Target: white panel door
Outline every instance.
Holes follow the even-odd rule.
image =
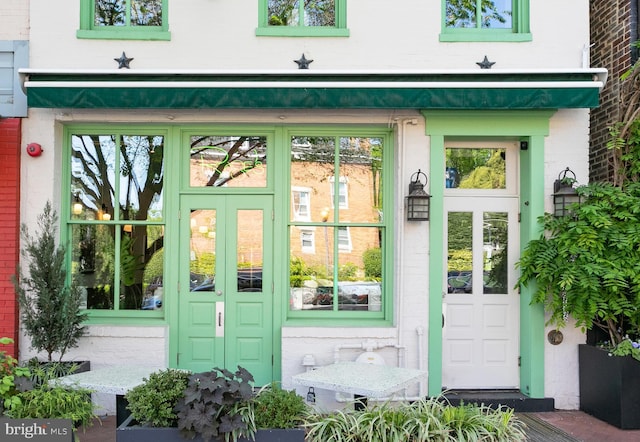
[[[451,196],[445,198],[446,224],[447,288],[443,298],[444,327],[443,332],[443,387],[449,389],[486,389],[519,388],[519,294],[514,290],[515,280],[514,264],[517,256],[519,238],[518,229],[518,199],[513,197]]]

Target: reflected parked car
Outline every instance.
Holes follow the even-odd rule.
[[[253,269],[238,269],[237,276],[237,292],[262,292],[262,268]],[[162,308],[163,284],[161,276],[147,287],[146,294],[141,307],[142,310],[152,310]],[[190,273],[190,291],[194,292],[211,291],[215,291],[215,277],[208,277],[205,275]]]

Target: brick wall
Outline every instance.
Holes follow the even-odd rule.
[[[638,0],[590,0],[591,40],[591,67],[606,67],[609,72],[607,84],[601,93],[601,104],[599,108],[592,110],[590,123],[591,127],[590,154],[590,181],[596,181],[609,180],[612,175],[612,170],[609,153],[605,145],[609,139],[608,127],[619,119],[618,106],[619,78],[632,64],[632,54],[631,43],[636,40],[637,27],[635,11]]]
[[[19,232],[20,163],[21,125],[21,118],[1,118],[0,123],[0,337],[9,337],[15,340],[13,346],[0,346],[0,348],[15,356],[18,354],[18,320],[19,316],[15,293],[10,277],[15,274],[19,257]]]

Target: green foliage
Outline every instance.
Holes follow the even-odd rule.
[[[125,395],[128,403],[127,407],[136,421],[142,424],[157,427],[169,427],[176,426],[178,418],[174,409],[184,394],[190,373],[182,370],[172,369],[166,369],[151,374],[148,379],[143,379],[143,384],[136,386]]]
[[[283,390],[274,383],[269,386],[266,386],[261,389],[254,400],[254,408],[256,428],[263,428],[272,429],[277,428],[281,429],[294,428],[300,425],[308,409],[304,399],[294,391]]]
[[[543,303],[551,313],[549,323],[561,327],[565,325],[569,314],[575,319],[578,326],[589,329],[599,327],[608,333],[612,345],[620,344],[626,334],[637,336],[640,328],[640,183],[630,183],[623,189],[610,184],[593,183],[576,189],[585,201],[574,209],[571,216],[556,218],[548,213],[539,219],[547,233],[527,245],[518,263],[521,273],[518,283],[525,286],[531,284],[535,290],[533,303]]]
[[[57,361],[47,362],[41,362],[36,358],[32,358],[25,364],[30,372],[30,378],[31,388],[37,388],[50,380],[72,374],[76,372],[79,366],[79,365],[73,362],[61,362]]]
[[[15,419],[41,418],[64,419],[71,419],[76,426],[90,426],[96,417],[94,406],[91,399],[91,390],[79,388],[69,388],[61,385],[46,383],[37,388],[19,393],[20,403],[13,404],[7,411],[8,416]]]
[[[362,257],[364,266],[365,276],[368,279],[372,279],[378,281],[380,281],[382,277],[382,255],[381,248],[377,247],[375,248],[371,248],[364,251]]]
[[[613,349],[612,349],[611,353],[616,356],[631,356],[636,360],[640,361],[640,342],[635,342],[630,339],[627,336],[624,340]]]
[[[38,219],[39,231],[35,237],[31,235],[25,224],[21,225],[21,235],[25,248],[21,251],[22,257],[28,261],[28,275],[23,275],[21,269],[13,279],[21,309],[22,324],[30,337],[32,347],[38,351],[46,351],[50,362],[55,351],[60,354],[60,361],[68,349],[77,346],[79,338],[84,335],[84,328],[82,324],[88,316],[80,311],[82,299],[80,291],[74,283],[68,286],[65,257],[66,249],[60,245],[56,246],[55,240],[58,217],[48,201]]]
[[[437,441],[449,442],[460,441],[522,441],[526,439],[523,424],[516,419],[512,410],[504,408],[493,410],[484,406],[470,405],[452,406],[444,402],[439,398],[429,398],[410,403],[404,403],[393,406],[388,404],[353,412],[337,411],[327,415],[312,411],[307,414],[305,421],[308,442],[344,441],[355,442],[380,442]]]
[[[476,18],[477,0],[448,0],[446,3],[446,27],[464,27],[466,28],[475,26]],[[505,16],[513,15],[511,10],[501,11],[497,7],[495,2],[491,0],[482,0],[481,5],[483,21],[479,26],[483,28],[490,28],[492,21],[502,23],[506,22]]]
[[[216,257],[214,253],[208,252],[202,252],[197,256],[196,260],[191,262],[191,272],[199,275],[203,275],[212,276],[213,270],[215,267],[215,263]]]
[[[302,287],[303,283],[308,277],[307,269],[306,265],[302,259],[291,255],[290,262],[290,287]]]
[[[4,410],[22,404],[18,394],[21,389],[21,385],[27,380],[30,375],[29,368],[17,366],[19,361],[5,351],[0,351],[0,417],[4,412]],[[0,340],[0,345],[8,345],[14,342],[11,338],[3,337]]]
[[[338,280],[343,281],[354,281],[358,280],[357,275],[359,269],[355,264],[351,263],[346,263],[338,267]]]
[[[175,408],[178,416],[178,427],[186,438],[192,438],[199,434],[205,442],[223,435],[226,442],[231,440],[235,442],[242,436],[252,439],[256,430],[252,398],[253,390],[251,383],[255,379],[245,368],[238,367],[237,371],[233,373],[225,369],[215,368],[211,371],[189,375],[187,388]]]

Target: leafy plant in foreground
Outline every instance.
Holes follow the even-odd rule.
[[[0,351],[0,417],[4,412],[4,410],[20,404],[20,399],[18,395],[22,381],[26,381],[30,375],[29,368],[18,366],[18,360],[4,351]],[[3,337],[0,340],[0,344],[5,345],[11,344],[14,342],[11,338]]]
[[[613,347],[621,344],[627,335],[635,339],[640,331],[640,183],[627,183],[624,188],[605,183],[596,183],[576,188],[585,201],[574,208],[570,216],[558,218],[548,214],[540,219],[545,232],[541,237],[528,243],[518,264],[521,270],[520,285],[533,284],[535,291],[532,302],[545,304],[551,315],[549,322],[560,327],[565,326],[569,316],[574,318],[577,326],[589,329],[596,327],[606,332]]]
[[[220,436],[224,436],[225,441],[237,441],[239,437],[253,438],[256,430],[253,403],[253,388],[251,384],[254,380],[252,375],[245,368],[238,367],[237,371],[233,373],[225,369],[215,368],[211,371],[189,375],[187,388],[175,408],[178,416],[178,427],[183,435],[189,439],[199,434],[205,442]]]
[[[255,424],[257,428],[280,429],[294,428],[300,425],[305,414],[308,408],[303,398],[294,391],[289,391],[281,389],[274,382],[271,385],[263,387],[258,393],[254,401]]]
[[[311,442],[337,442],[341,441],[358,442],[407,442],[438,441],[447,442],[470,441],[481,441],[512,442],[525,440],[524,424],[515,418],[513,410],[504,408],[494,410],[488,407],[475,405],[462,405],[454,407],[438,398],[430,398],[411,403],[385,404],[360,411],[337,411],[327,415],[311,411],[305,419],[305,426],[308,431],[306,441]]]
[[[183,396],[190,373],[183,370],[167,369],[150,374],[149,378],[143,379],[143,384],[136,386],[125,395],[128,403],[127,407],[136,421],[141,424],[156,427],[172,427],[177,426],[178,418],[174,409]]]

